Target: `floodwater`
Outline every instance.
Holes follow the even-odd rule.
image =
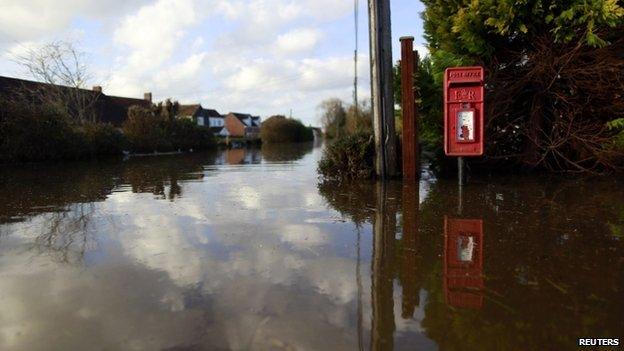
[[[213,153],[139,158],[104,165],[87,163],[1,167],[0,181],[0,350],[489,350],[575,350],[581,338],[624,338],[624,182],[613,179],[561,180],[525,176],[472,179],[460,195],[455,181],[437,179],[425,170],[419,186],[403,186],[399,183],[341,185],[319,184],[316,167],[321,147],[285,145],[257,150],[232,150]]]

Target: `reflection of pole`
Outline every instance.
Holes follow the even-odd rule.
[[[357,291],[357,322],[358,344],[358,350],[363,351],[363,324],[362,291],[361,270],[360,272],[361,258],[360,252],[361,250],[360,246],[361,238],[361,229],[359,225],[357,227],[357,240],[356,244],[357,252],[356,275]]]
[[[464,161],[463,157],[458,157],[458,179],[459,185],[463,185],[465,184],[464,165]]]
[[[396,222],[396,208],[387,203],[386,182],[377,182],[377,208],[373,225],[374,231],[372,262],[371,297],[372,312],[371,333],[371,350],[392,350],[395,326],[394,322],[393,279],[392,272],[395,240]]]
[[[401,262],[399,276],[400,283],[402,287],[402,318],[407,319],[412,318],[416,306],[419,306],[419,290],[417,265],[418,257],[417,249],[418,233],[419,188],[419,183],[404,183],[402,190],[402,222],[403,234],[401,238],[401,249],[400,258]]]
[[[463,185],[465,184],[464,175],[464,162],[463,157],[458,157],[458,215],[461,215],[463,210]]]

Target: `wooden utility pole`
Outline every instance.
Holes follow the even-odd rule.
[[[394,116],[392,57],[391,35],[390,0],[368,0],[369,12],[370,52],[372,107],[376,154],[375,166],[377,175],[383,180],[397,175],[396,142]]]
[[[413,49],[414,37],[401,37],[401,88],[403,125],[402,142],[402,161],[403,179],[407,182],[414,182],[418,180],[420,175],[419,158],[419,137],[414,76],[417,65],[418,55]]]

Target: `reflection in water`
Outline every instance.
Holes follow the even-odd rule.
[[[419,186],[396,183],[318,184],[315,168],[321,149],[298,145],[275,148],[225,150],[216,153],[140,158],[118,163],[7,167],[0,170],[0,189],[6,198],[0,204],[0,349],[5,350],[257,350],[292,349],[323,350],[363,349],[386,350],[515,350],[574,349],[578,336],[621,337],[624,281],[624,187],[617,180],[583,181],[555,181],[536,178],[475,180],[464,188],[462,216],[457,216],[458,193],[454,182],[424,177]]]
[[[64,211],[50,213],[43,216],[42,231],[35,239],[32,248],[36,250],[41,254],[48,255],[56,262],[77,264],[82,262],[84,256],[87,251],[95,249],[96,245],[96,241],[92,234],[91,220],[94,212],[94,208],[93,204],[85,203],[71,205]]]
[[[408,320],[414,316],[415,309],[420,303],[419,298],[420,284],[418,265],[418,233],[419,189],[419,184],[407,183],[402,186],[402,235],[399,242],[400,252],[399,281],[402,288],[402,310],[401,317]]]
[[[444,254],[444,293],[446,303],[453,307],[472,308],[481,308],[483,304],[483,296],[482,292],[484,288],[483,269],[483,220],[449,218],[445,216],[444,221],[444,235],[445,239]]]
[[[397,203],[393,201],[387,201],[387,183],[376,183],[377,203],[373,226],[373,239],[371,296],[372,312],[371,350],[393,350],[395,329],[393,284],[395,257],[396,223]]]
[[[316,146],[314,142],[305,142],[307,143],[289,144],[286,145],[282,144],[263,144],[261,150],[263,159],[268,162],[291,162],[299,160],[309,153]]]

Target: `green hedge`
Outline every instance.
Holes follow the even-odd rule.
[[[190,120],[182,119],[169,119],[154,114],[151,110],[137,106],[130,107],[127,120],[123,125],[123,131],[128,143],[130,150],[138,152],[147,152],[158,151],[163,152],[181,150],[186,151],[190,149],[205,149],[215,145],[215,140],[209,128],[198,126]]]
[[[68,118],[61,113],[51,107],[36,105],[25,107],[21,104],[3,101],[0,111],[0,162],[20,162],[65,159],[75,159],[83,157],[90,151],[84,147],[86,141],[83,133],[73,127]]]
[[[68,116],[51,106],[26,102],[0,100],[0,163],[62,160],[71,160],[119,155],[125,150],[136,152],[169,151],[175,150],[206,149],[215,145],[213,136],[208,128],[198,126],[188,120],[170,120],[156,116],[151,110],[138,107],[131,107],[129,120],[124,124],[124,133],[110,124],[90,123],[79,125],[72,122]]]
[[[312,128],[305,126],[298,120],[279,115],[277,115],[269,118],[262,123],[261,132],[261,138],[264,143],[277,143],[300,142],[314,141],[314,134]]]
[[[347,135],[339,138],[334,142],[326,147],[318,167],[319,172],[325,180],[334,180],[339,181],[353,179],[369,179],[374,178],[375,173],[374,164],[374,139],[372,134],[368,133],[355,133],[357,134]]]

